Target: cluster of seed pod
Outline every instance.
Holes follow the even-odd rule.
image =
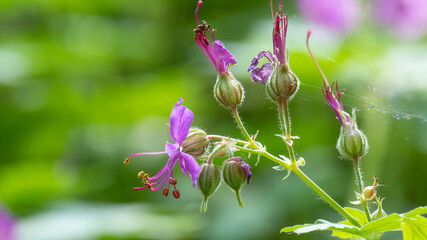
[[[235,192],[239,204],[242,208],[244,205],[240,192],[241,189],[245,182],[249,183],[251,176],[250,166],[243,161],[241,157],[232,157],[225,161],[222,165],[222,177],[225,183]],[[203,199],[201,207],[201,212],[206,212],[207,208],[208,199],[218,188],[220,184],[221,180],[221,174],[218,168],[212,163],[209,162],[202,165],[200,171],[198,181],[198,187],[203,195]]]

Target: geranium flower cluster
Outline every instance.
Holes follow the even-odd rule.
[[[339,204],[303,172],[302,168],[307,162],[301,157],[297,158],[294,149],[294,140],[300,138],[292,135],[289,102],[297,93],[300,83],[299,79],[291,69],[289,63],[290,52],[286,47],[288,17],[284,12],[281,0],[278,11],[274,13],[272,0],[270,0],[273,23],[272,40],[272,51],[263,50],[254,57],[247,69],[251,72],[250,79],[255,83],[264,83],[268,97],[277,105],[280,128],[283,133],[279,135],[286,147],[286,154],[276,156],[268,152],[266,147],[256,139],[258,133],[250,134],[243,123],[238,110],[244,99],[243,85],[232,75],[231,68],[238,62],[221,41],[215,39],[214,30],[206,21],[199,21],[198,14],[203,2],[198,1],[195,13],[197,25],[193,31],[195,41],[215,69],[217,76],[213,89],[215,99],[223,106],[231,111],[235,121],[242,134],[243,139],[208,134],[200,129],[191,127],[194,117],[193,112],[183,104],[182,98],[173,107],[170,115],[169,128],[172,143],[166,142],[164,151],[136,153],[131,155],[125,160],[125,164],[130,163],[130,159],[139,156],[166,154],[168,158],[165,165],[153,177],[144,171],[139,172],[138,176],[141,180],[142,186],[133,188],[138,190],[162,191],[163,195],[168,196],[171,189],[173,197],[180,198],[181,194],[177,188],[178,182],[174,175],[174,169],[178,162],[184,175],[188,174],[194,187],[198,188],[202,196],[201,212],[206,212],[209,200],[223,182],[233,191],[240,207],[245,206],[240,191],[245,184],[249,184],[252,178],[251,156],[257,156],[259,160],[269,160],[279,165],[272,168],[278,171],[287,171],[285,179],[291,174],[295,174],[346,220],[338,223],[331,223],[325,220],[319,220],[314,223],[282,228],[281,232],[305,233],[315,231],[333,231],[333,237],[377,240],[387,231],[402,230],[405,239],[420,239],[427,234],[426,219],[420,215],[427,214],[427,207],[419,208],[405,214],[387,214],[382,208],[383,199],[378,196],[377,188],[384,185],[378,183],[378,178],[374,177],[373,185],[365,187],[360,168],[360,160],[368,151],[367,137],[357,126],[355,108],[350,116],[346,111],[341,98],[345,91],[339,89],[337,82],[330,84],[322,71],[309,46],[309,40],[312,30],[308,31],[306,42],[308,51],[323,78],[323,94],[340,124],[340,132],[336,147],[342,158],[352,161],[358,189],[355,193],[356,200],[350,203],[362,206],[364,211],[352,208],[344,208]],[[298,4],[311,4],[311,10],[332,11],[339,9],[347,9],[358,0],[346,0],[329,7],[324,7],[338,0],[300,0]],[[351,25],[345,22],[342,13],[335,12],[326,17],[327,22],[342,21],[340,27],[344,29]],[[398,14],[394,4],[404,0],[390,0],[389,11]],[[378,210],[371,212],[368,205],[376,200]],[[413,3],[424,0],[408,0],[406,7]],[[261,58],[265,58],[268,62],[260,66]],[[211,42],[207,36],[212,35]],[[376,2],[387,2],[382,0]],[[419,236],[414,238],[409,236]]]
[[[195,13],[197,27],[193,30],[195,42],[206,56],[216,71],[217,79],[214,88],[214,94],[219,103],[226,107],[231,109],[238,125],[247,141],[215,135],[207,135],[203,130],[191,127],[194,117],[193,112],[182,104],[184,99],[179,100],[172,109],[169,122],[170,136],[173,143],[166,142],[164,152],[145,152],[132,154],[124,161],[127,165],[134,156],[165,154],[169,156],[164,167],[154,177],[142,170],[138,175],[142,182],[143,186],[134,188],[134,190],[148,189],[152,191],[161,190],[166,197],[173,186],[172,195],[176,198],[182,196],[176,186],[178,182],[174,176],[174,168],[179,161],[183,175],[188,174],[192,181],[194,187],[198,187],[203,197],[201,211],[206,212],[208,199],[218,188],[222,179],[236,195],[239,205],[244,205],[240,192],[242,187],[245,183],[249,184],[252,176],[251,167],[242,157],[235,154],[240,150],[256,154],[260,157],[266,152],[261,143],[255,141],[256,135],[252,136],[246,131],[238,113],[237,108],[243,101],[244,92],[241,83],[235,79],[231,71],[231,66],[237,64],[235,57],[229,52],[221,41],[215,40],[214,29],[205,21],[199,21],[198,14],[203,1],[198,1]],[[288,18],[283,11],[283,6],[281,0],[278,12],[274,14],[272,1],[270,1],[273,22],[272,43],[273,51],[262,51],[253,59],[248,68],[251,73],[251,80],[255,83],[265,84],[270,99],[278,104],[279,110],[287,109],[287,102],[293,98],[299,88],[299,81],[297,77],[291,70],[289,64],[290,53],[286,48],[286,40],[288,24]],[[355,118],[345,112],[340,96],[343,92],[337,91],[334,95],[332,89],[334,85],[330,86],[324,77],[324,95],[341,123],[342,127],[342,135],[339,140],[339,150],[342,155],[349,158],[360,157],[366,152],[367,145],[363,133],[356,127]],[[277,162],[289,170],[292,165],[299,166],[305,164],[302,159],[296,161],[293,151],[290,130],[290,123],[289,116],[285,114],[280,118],[284,133],[283,137],[288,147],[290,160],[282,155],[282,159],[272,158]],[[264,56],[270,62],[257,66]],[[227,157],[221,164],[215,159]],[[212,34],[212,43],[207,36],[208,32]],[[210,141],[216,142],[210,151]]]

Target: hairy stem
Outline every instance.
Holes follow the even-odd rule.
[[[232,106],[234,107],[231,107],[233,114],[234,117],[237,123],[237,124],[241,131],[244,136],[249,143],[249,146],[255,146],[256,148],[256,145],[251,137],[244,126],[242,121],[241,120],[236,106]]]
[[[285,99],[278,102],[278,109],[280,122],[282,129],[283,134],[286,138],[285,141],[288,151],[291,162],[295,167],[296,165],[296,161],[295,154],[293,148],[292,138],[291,133],[291,126],[290,128],[291,122],[288,107],[288,103],[287,99]]]
[[[322,189],[317,185],[307,176],[297,167],[296,167],[291,170],[295,173],[310,187],[332,207],[339,213],[354,225],[354,226],[361,227],[361,224],[356,221],[353,217],[332,198]]]
[[[360,223],[359,223],[343,208],[331,197],[322,189],[316,184],[307,176],[296,166],[296,160],[293,145],[291,131],[291,121],[289,113],[288,103],[287,98],[283,100],[278,102],[279,118],[282,126],[283,134],[286,138],[285,143],[286,143],[292,165],[291,170],[295,173],[310,187],[332,207],[339,213],[354,225],[361,227]]]
[[[360,158],[356,157],[352,160],[354,160],[354,168],[358,186],[360,194],[363,194],[364,186],[360,169],[359,163],[359,159]],[[368,221],[372,221],[371,220],[370,212],[368,207],[367,202],[365,199],[361,199],[361,203],[363,207],[368,220]]]
[[[288,169],[292,169],[292,171],[296,173],[303,181],[317,193],[340,214],[354,225],[360,227],[362,226],[349,214],[333,199],[322,189],[317,185],[307,176],[295,165],[295,166],[275,156],[268,152],[264,149],[260,149],[259,147],[254,148],[250,147],[245,147],[249,144],[248,142],[223,136],[217,135],[210,135],[207,137],[211,140],[216,140],[229,139],[238,143],[245,146],[239,146],[237,145],[233,146],[242,151],[254,154],[260,154],[264,157]]]
[[[232,107],[233,115],[238,125],[248,142],[243,146],[234,146],[240,150],[255,154],[260,154],[268,159],[273,161],[283,166],[288,169],[290,169],[300,177],[300,178],[332,207],[340,214],[355,226],[361,227],[361,224],[355,219],[342,207],[330,196],[299,169],[296,163],[296,160],[292,142],[292,138],[290,125],[291,125],[290,117],[288,107],[288,100],[278,101],[278,111],[285,142],[289,153],[290,159],[291,160],[290,164],[283,160],[274,156],[258,146],[255,143],[248,133],[243,124],[241,120],[236,107]],[[220,136],[214,135],[210,135],[208,139],[222,139]],[[237,140],[238,143],[243,144],[246,142]]]

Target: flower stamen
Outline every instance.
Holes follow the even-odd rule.
[[[166,198],[168,196],[169,192],[169,188],[165,188],[163,191],[163,194]]]
[[[198,1],[198,3],[195,13],[196,20],[198,24],[200,24],[198,18],[197,14],[199,9],[203,2],[202,1]]]
[[[174,189],[172,193],[173,195],[176,199],[180,198],[180,194],[179,190],[175,189],[175,191]]]

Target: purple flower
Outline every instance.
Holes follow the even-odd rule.
[[[202,1],[198,1],[198,4],[195,13],[196,20],[198,25],[196,29],[193,31],[195,35],[195,40],[198,45],[207,57],[212,64],[216,70],[218,74],[224,74],[228,71],[228,66],[236,64],[236,61],[233,55],[227,50],[222,42],[214,39],[214,33],[215,29],[212,29],[212,36],[213,46],[211,44],[206,35],[206,34],[210,27],[211,26],[204,21],[200,24],[197,14],[199,9],[202,4]]]
[[[12,217],[2,208],[0,206],[0,239],[5,240],[10,240],[14,239],[13,236],[14,221]]]
[[[172,185],[175,187],[176,181],[173,177],[173,169],[178,160],[180,163],[184,176],[187,172],[193,182],[193,187],[195,187],[199,171],[199,165],[193,156],[181,151],[181,145],[186,138],[189,132],[190,126],[193,120],[194,116],[193,112],[189,109],[182,105],[183,99],[181,98],[175,105],[171,113],[169,125],[170,131],[170,135],[174,143],[166,142],[165,148],[165,152],[154,152],[136,153],[131,155],[126,159],[125,164],[128,164],[130,158],[137,155],[145,155],[168,154],[169,158],[166,164],[157,174],[152,177],[143,172],[140,172],[139,177],[143,180],[144,186],[135,188],[133,190],[141,190],[147,188],[153,191],[156,191],[162,188],[168,181],[168,187],[163,190],[163,194],[167,197],[169,190],[169,186]],[[175,189],[173,194],[177,199],[179,196],[179,191]]]
[[[379,24],[387,27],[399,37],[411,40],[418,39],[424,36],[427,31],[427,1],[423,0],[374,0],[372,8],[372,14],[374,18]]]
[[[251,80],[254,82],[266,83],[277,66],[278,65],[282,66],[289,63],[286,56],[286,38],[288,22],[287,16],[283,14],[283,8],[281,0],[280,2],[279,13],[278,11],[274,17],[273,11],[272,0],[271,1],[271,10],[273,21],[273,32],[272,36],[273,42],[273,49],[274,55],[269,51],[261,51],[257,56],[252,59],[252,62],[247,71],[252,71],[251,76]],[[264,63],[261,67],[257,67],[258,64],[263,56],[271,63]]]
[[[340,32],[348,32],[356,27],[359,21],[360,15],[360,8],[358,0],[300,0],[297,1],[299,10],[304,17],[309,21],[323,25],[333,30]]]
[[[331,106],[333,110],[340,122],[343,127],[348,124],[351,124],[349,116],[345,111],[340,97],[343,93],[343,91],[339,91],[337,82],[333,83],[332,86],[330,86],[324,74],[315,58],[310,49],[309,44],[309,38],[312,32],[313,31],[309,30],[307,36],[306,44],[309,52],[323,78],[323,86],[322,90],[324,95],[328,102]],[[334,84],[336,88],[336,93],[334,94],[332,88],[333,90]]]

